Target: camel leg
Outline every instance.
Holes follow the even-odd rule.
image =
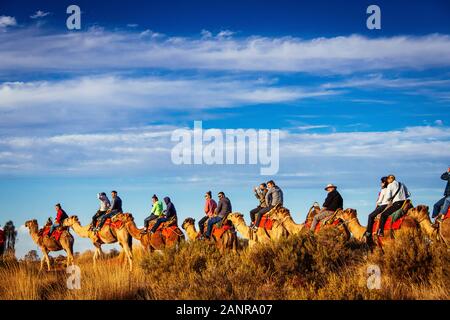
[[[39,272],[41,272],[43,270],[45,259],[45,255],[43,254],[41,259]]]
[[[97,245],[96,244],[96,248],[93,258],[93,263],[95,268],[97,265],[97,263],[98,257],[102,255],[102,253],[101,246]]]
[[[67,255],[66,263],[66,267],[74,263],[73,250],[73,243],[70,239],[66,242],[65,240],[63,243],[60,244],[64,247],[63,248]]]
[[[123,250],[122,251],[127,259],[129,264],[129,268],[131,272],[132,270],[132,265],[133,267],[132,260],[132,249],[131,249],[128,237],[131,237],[128,235],[124,237],[120,239],[119,238],[119,243]]]
[[[45,259],[47,263],[47,271],[50,271],[51,269],[50,265],[50,261],[48,253],[49,252],[45,249],[42,250],[43,254],[43,259]]]

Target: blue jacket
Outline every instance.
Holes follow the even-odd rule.
[[[441,177],[442,180],[446,180],[447,182],[444,193],[445,198],[450,196],[450,176],[449,172],[446,172],[442,174]]]
[[[112,199],[111,208],[110,206],[111,211],[116,210],[118,211],[116,212],[123,212],[122,209],[122,201],[120,197],[119,196],[115,196],[117,197]]]
[[[165,197],[164,200],[164,201],[166,204],[166,208],[164,211],[165,216],[169,219],[177,216],[177,213],[175,207],[171,201],[169,197]]]

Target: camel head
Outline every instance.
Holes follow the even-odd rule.
[[[419,205],[415,207],[408,210],[408,215],[417,220],[421,220],[425,218],[429,217],[429,207],[425,205]]]
[[[116,215],[115,214],[114,220],[119,220],[123,222],[132,222],[134,221],[134,217],[129,213],[120,213]]]
[[[355,219],[357,216],[357,212],[356,210],[351,208],[346,208],[348,209],[338,211],[335,217],[336,219],[340,219],[344,221],[350,221],[351,219]]]
[[[182,227],[185,231],[187,227],[189,225],[195,225],[195,219],[189,217],[185,219],[182,224]]]
[[[38,223],[36,219],[31,219],[33,220],[29,220],[25,222],[25,227],[26,227],[30,230],[34,230],[38,229]]]
[[[65,219],[64,224],[64,226],[69,227],[73,226],[75,223],[79,223],[79,221],[78,216],[74,215],[72,216],[68,217],[70,218]]]
[[[229,213],[227,219],[231,221],[233,224],[238,221],[240,220],[244,220],[243,214],[238,212],[231,212],[233,213]]]

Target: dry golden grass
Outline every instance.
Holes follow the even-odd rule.
[[[64,270],[38,273],[39,264],[20,262],[0,262],[0,299],[434,299],[449,299],[450,277],[450,254],[448,249],[435,244],[431,245],[421,237],[398,239],[394,245],[387,248],[384,254],[378,251],[368,254],[365,247],[353,241],[347,242],[337,238],[332,230],[314,238],[303,235],[287,239],[277,243],[257,246],[251,251],[247,250],[221,255],[214,247],[202,242],[182,244],[178,250],[167,250],[162,253],[145,253],[138,245],[133,248],[135,269],[130,273],[121,256],[102,260],[96,269],[92,266],[92,252],[83,253],[75,261],[81,269],[81,290],[69,290],[66,286],[67,275]],[[381,289],[368,290],[367,285],[367,266],[377,264],[381,270]]]

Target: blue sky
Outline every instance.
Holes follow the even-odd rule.
[[[180,127],[192,128],[194,120],[202,120],[204,128],[281,129],[279,173],[273,177],[285,191],[286,203],[297,221],[304,220],[307,208],[315,201],[323,202],[323,185],[332,182],[338,185],[347,207],[356,208],[363,224],[373,206],[381,176],[393,172],[410,188],[414,202],[431,205],[441,196],[444,184],[438,177],[450,165],[449,130],[450,84],[450,5],[447,1],[345,1],[248,1],[2,1],[0,8],[0,177],[1,226],[10,218],[20,227],[28,218],[37,218],[41,224],[53,213],[53,204],[60,201],[70,214],[78,214],[84,224],[97,209],[96,192],[118,189],[126,208],[139,222],[148,214],[151,194],[171,196],[182,219],[190,215],[198,220],[202,215],[203,195],[206,190],[225,191],[231,199],[235,210],[246,213],[256,205],[250,188],[270,177],[260,176],[258,166],[176,166],[170,162],[171,132]],[[69,32],[65,26],[67,5],[75,3],[82,9],[82,30]],[[375,3],[381,7],[382,30],[366,29],[366,7]],[[35,247],[21,226],[18,247],[19,256]],[[77,238],[76,250],[81,251],[91,246]]]

